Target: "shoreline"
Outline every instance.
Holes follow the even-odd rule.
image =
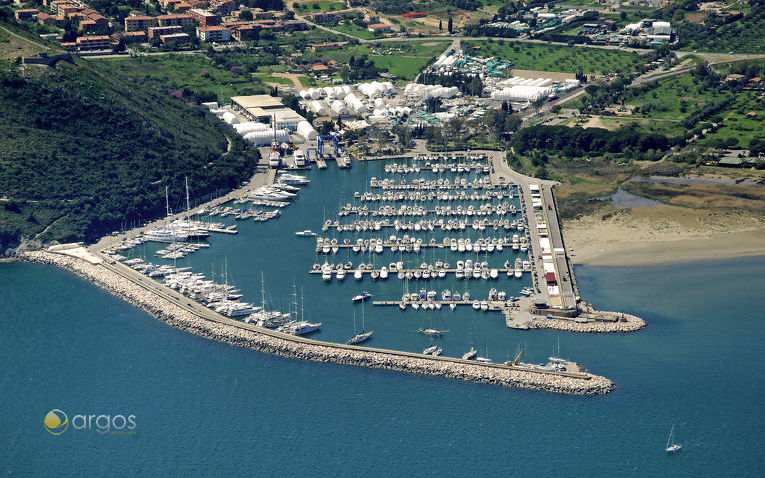
[[[218,319],[205,318],[134,282],[104,264],[95,264],[75,257],[44,251],[20,253],[20,259],[30,262],[56,266],[68,270],[112,294],[132,304],[171,326],[206,338],[271,354],[306,360],[385,369],[403,372],[437,376],[481,383],[576,395],[598,395],[608,393],[614,389],[614,384],[608,378],[588,373],[534,371],[498,364],[483,364],[446,357],[430,357],[413,353],[324,342],[287,335],[229,319],[222,316]],[[157,282],[150,282],[164,288]]]
[[[734,212],[727,213],[663,205],[651,207],[647,206],[610,208],[578,219],[565,221],[563,231],[570,260],[576,265],[605,266],[635,266],[691,262],[702,260],[715,260],[765,255],[765,219],[759,214]]]

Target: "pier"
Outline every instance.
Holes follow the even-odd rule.
[[[171,325],[203,337],[272,354],[308,360],[386,369],[402,372],[424,374],[511,387],[520,387],[566,394],[589,395],[609,393],[614,387],[614,383],[604,377],[584,372],[570,372],[536,368],[525,365],[482,363],[448,357],[438,357],[414,353],[324,342],[282,333],[227,318],[210,310],[167,287],[139,274],[123,264],[101,257],[101,262],[96,264],[74,256],[71,250],[69,255],[45,251],[23,252],[21,257],[27,261],[49,264],[64,268],[86,279],[157,317]]]

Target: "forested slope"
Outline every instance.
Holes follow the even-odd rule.
[[[213,116],[194,106],[110,74],[108,69],[78,59],[76,66],[60,61],[55,68],[24,66],[0,61],[0,173],[0,253],[16,244],[22,235],[32,238],[38,235],[40,240],[92,240],[127,223],[143,221],[164,213],[164,187],[169,185],[171,198],[181,197],[184,176],[188,176],[196,197],[235,185],[252,174],[257,163],[258,152],[250,149],[232,131]],[[230,153],[226,154],[228,135],[234,144]]]

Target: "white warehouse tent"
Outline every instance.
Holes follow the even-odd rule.
[[[277,129],[275,135],[273,129],[269,129],[264,131],[257,131],[249,133],[244,136],[244,139],[255,145],[269,145],[275,137],[280,142],[287,142],[290,140],[288,132],[282,129]]]
[[[232,125],[238,123],[238,118],[232,113],[227,111],[222,114],[221,119],[228,124]]]
[[[511,87],[502,89],[491,93],[491,98],[494,100],[524,101],[533,102],[546,97],[553,93],[553,89],[548,86],[547,87],[535,86],[513,86]]]
[[[309,141],[315,140],[317,138],[318,134],[312,125],[307,121],[301,121],[297,126],[297,133],[304,138]]]
[[[269,129],[269,127],[267,124],[256,122],[246,122],[242,123],[233,125],[233,128],[241,135],[245,135],[248,133],[258,131],[263,131]]]

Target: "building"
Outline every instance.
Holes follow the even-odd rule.
[[[106,50],[111,48],[111,38],[107,35],[100,35],[98,36],[86,36],[78,37],[76,41],[78,51],[83,51]]]
[[[168,14],[166,15],[162,15],[157,17],[159,24],[159,26],[163,27],[168,26],[180,26],[184,28],[195,26],[196,22],[193,17],[189,14]]]
[[[364,17],[363,20],[364,23],[371,24],[380,23],[380,17],[379,15],[375,13],[367,12]]]
[[[198,9],[192,9],[187,12],[194,20],[198,26],[203,27],[214,26],[219,24],[219,18],[213,13],[209,11]]]
[[[16,21],[29,21],[33,20],[36,15],[40,13],[40,11],[36,9],[19,9],[15,11],[15,17]]]
[[[315,12],[310,15],[313,22],[319,23],[325,23],[334,22],[338,20],[338,14],[331,12]]]
[[[311,52],[316,52],[333,50],[340,49],[344,43],[336,42],[322,42],[324,43],[310,44]]]
[[[168,27],[150,27],[148,30],[148,38],[152,39],[156,37],[160,37],[162,35],[167,35],[179,33],[183,32],[183,27],[179,26],[170,26]]]
[[[93,31],[108,28],[108,22],[106,18],[97,11],[92,9],[84,9],[71,16],[79,20],[78,30],[83,31]]]
[[[122,32],[114,33],[112,36],[113,42],[117,43],[121,40],[126,44],[138,43],[147,42],[147,36],[146,32],[140,31],[136,31],[134,32]]]
[[[147,31],[150,27],[154,27],[158,26],[158,22],[157,17],[143,16],[131,16],[124,19],[124,28],[126,32],[141,31]]]
[[[210,3],[209,10],[214,13],[220,16],[228,16],[237,9],[237,3],[233,0],[212,0]]]
[[[37,22],[42,25],[53,26],[57,26],[63,23],[63,21],[52,15],[44,13],[40,13],[36,15]]]
[[[253,121],[270,122],[275,111],[283,108],[281,98],[268,95],[252,95],[248,96],[239,96],[231,98],[231,105],[233,109],[247,117]]]
[[[206,27],[197,27],[196,32],[198,38],[205,42],[225,42],[231,40],[231,30],[223,26],[208,26]]]
[[[188,34],[184,33],[172,33],[174,34],[160,35],[159,37],[162,43],[164,44],[183,43],[188,42],[190,38]]]
[[[390,31],[390,26],[386,24],[382,23],[379,23],[375,24],[371,24],[367,27],[368,31],[375,34],[379,34],[384,33]]]

